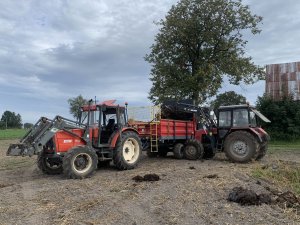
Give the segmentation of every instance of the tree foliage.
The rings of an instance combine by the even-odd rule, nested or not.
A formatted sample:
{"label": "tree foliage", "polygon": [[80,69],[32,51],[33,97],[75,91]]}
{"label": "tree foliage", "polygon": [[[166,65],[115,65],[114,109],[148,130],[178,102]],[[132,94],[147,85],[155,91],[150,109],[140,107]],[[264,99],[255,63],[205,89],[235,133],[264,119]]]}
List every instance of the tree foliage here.
{"label": "tree foliage", "polygon": [[263,17],[252,14],[247,6],[242,5],[241,0],[181,0],[177,4],[172,6],[165,18],[158,23],[161,27],[155,38],[155,42],[151,47],[151,53],[145,56],[145,60],[152,64],[150,79],[153,84],[148,97],[154,102],[158,103],[170,98],[179,99],[183,99],[188,98],[193,100],[195,104],[201,103],[209,97],[213,96],[221,86],[225,74],[229,77],[230,83],[235,84],[242,82],[249,84],[263,78],[263,69],[255,65],[252,61],[251,57],[245,55],[245,47],[247,43],[243,34],[249,30],[254,35],[261,31],[258,27]]}
{"label": "tree foliage", "polygon": [[7,111],[5,111],[2,115],[0,123],[0,128],[3,129],[10,128],[8,129],[14,128],[18,128],[18,129],[22,128],[22,119],[20,114],[16,114],[15,112]]}
{"label": "tree foliage", "polygon": [[69,111],[73,117],[77,120],[79,120],[80,116],[80,110],[82,106],[88,104],[88,100],[84,99],[81,94],[80,96],[79,94],[79,96],[72,98],[68,99],[69,107],[70,107]]}
{"label": "tree foliage", "polygon": [[246,98],[243,96],[233,91],[230,91],[217,95],[215,100],[211,102],[211,106],[216,109],[220,107],[218,106],[234,105],[245,104],[246,102]]}
{"label": "tree foliage", "polygon": [[265,116],[271,120],[272,122],[264,125],[267,131],[271,134],[271,138],[277,140],[288,140],[299,139],[300,135],[300,106],[299,101],[294,101],[292,96],[283,97],[282,101],[275,101],[271,98],[266,95],[262,96],[264,97],[259,97],[257,101],[257,106],[258,110],[262,112]]}

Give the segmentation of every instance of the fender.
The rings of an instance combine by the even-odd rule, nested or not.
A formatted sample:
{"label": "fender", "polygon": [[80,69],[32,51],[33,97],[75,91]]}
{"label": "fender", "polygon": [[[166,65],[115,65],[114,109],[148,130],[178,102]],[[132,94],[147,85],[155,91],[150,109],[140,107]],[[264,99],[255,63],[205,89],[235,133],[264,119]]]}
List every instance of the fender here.
{"label": "fender", "polygon": [[[120,135],[120,132],[118,131],[116,131],[112,136],[111,143],[110,141],[110,146],[111,148],[115,148],[115,147]],[[124,132],[129,131],[135,132],[138,136],[139,135],[138,131],[135,129],[131,127],[125,127],[127,128],[123,128],[121,132],[124,133]]]}
{"label": "fender", "polygon": [[261,128],[254,128],[250,127],[246,129],[234,128],[232,128],[225,137],[229,134],[233,132],[238,130],[247,131],[247,130],[251,132],[253,134],[258,138],[259,143],[262,143],[266,141],[266,140],[268,141],[270,139],[268,134]]}

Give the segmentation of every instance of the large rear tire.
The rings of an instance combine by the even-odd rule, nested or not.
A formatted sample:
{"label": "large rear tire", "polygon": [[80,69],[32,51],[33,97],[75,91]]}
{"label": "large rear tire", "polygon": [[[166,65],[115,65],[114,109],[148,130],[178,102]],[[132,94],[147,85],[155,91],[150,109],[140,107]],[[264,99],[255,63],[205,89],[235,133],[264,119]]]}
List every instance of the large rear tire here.
{"label": "large rear tire", "polygon": [[183,152],[185,158],[191,160],[196,160],[202,158],[204,152],[202,144],[198,141],[194,139],[191,139],[187,141]]}
{"label": "large rear tire", "polygon": [[226,155],[228,159],[234,162],[242,163],[246,163],[250,161],[255,158],[257,149],[259,148],[258,143],[258,142],[254,136],[250,133],[246,131],[237,131],[230,134],[225,138],[224,145],[224,150]]}
{"label": "large rear tire", "polygon": [[127,132],[122,133],[122,139],[118,141],[114,154],[113,160],[116,167],[120,170],[125,170],[132,169],[136,167],[138,162],[140,159],[142,148],[141,140],[140,139],[136,133],[131,131],[127,131]]}
{"label": "large rear tire", "polygon": [[94,173],[97,167],[98,161],[98,157],[96,153],[92,150],[86,147],[75,147],[65,154],[64,158],[63,159],[63,171],[65,176],[69,178],[76,179],[81,179],[89,177]]}
{"label": "large rear tire", "polygon": [[184,157],[184,144],[180,143],[179,143],[175,144],[175,145],[173,149],[174,157],[177,159],[183,159]]}
{"label": "large rear tire", "polygon": [[62,162],[61,158],[57,157],[56,158],[48,157],[47,156],[44,152],[42,152],[38,155],[37,159],[37,163],[38,167],[44,174],[53,175],[61,174],[63,171]]}

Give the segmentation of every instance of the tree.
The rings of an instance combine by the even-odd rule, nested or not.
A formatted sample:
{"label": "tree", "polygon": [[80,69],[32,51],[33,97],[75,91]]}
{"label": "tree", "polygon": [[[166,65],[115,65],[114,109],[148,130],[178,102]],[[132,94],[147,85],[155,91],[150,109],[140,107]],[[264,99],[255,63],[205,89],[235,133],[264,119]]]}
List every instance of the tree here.
{"label": "tree", "polygon": [[229,91],[221,94],[217,95],[215,100],[211,102],[211,106],[216,109],[220,107],[218,106],[234,105],[245,104],[246,102],[246,98],[243,96],[234,92],[235,91]]}
{"label": "tree", "polygon": [[18,129],[22,128],[22,122],[21,115],[14,112],[9,111],[5,111],[2,115],[1,120],[1,124],[0,122],[1,129],[14,128],[18,128]]}
{"label": "tree", "polygon": [[263,97],[258,97],[257,104],[257,109],[263,113],[267,118],[271,120],[271,123],[263,124],[268,133],[270,133],[272,140],[291,140],[295,139],[295,140],[299,139],[300,133],[300,106],[299,101],[294,101],[292,96],[287,96],[283,97],[280,101],[275,101],[267,95],[261,96]]}
{"label": "tree", "polygon": [[80,110],[82,106],[88,104],[88,100],[84,99],[81,94],[80,96],[79,94],[79,96],[72,98],[68,99],[68,102],[70,106],[69,112],[73,115],[74,118],[76,118],[76,120],[79,120],[80,116]]}
{"label": "tree", "polygon": [[227,75],[231,83],[236,85],[242,82],[249,84],[263,78],[263,68],[254,65],[251,57],[245,55],[245,48],[247,41],[244,37],[244,31],[250,30],[253,35],[260,33],[258,26],[263,18],[252,14],[247,6],[242,5],[241,0],[181,0],[177,4],[172,6],[165,19],[157,23],[161,27],[155,38],[155,42],[151,47],[151,53],[145,56],[145,60],[152,65],[150,76],[153,85],[148,96],[153,102],[158,103],[170,98],[179,100],[190,98],[196,104],[202,103],[209,97],[213,96],[221,86],[224,76]]}

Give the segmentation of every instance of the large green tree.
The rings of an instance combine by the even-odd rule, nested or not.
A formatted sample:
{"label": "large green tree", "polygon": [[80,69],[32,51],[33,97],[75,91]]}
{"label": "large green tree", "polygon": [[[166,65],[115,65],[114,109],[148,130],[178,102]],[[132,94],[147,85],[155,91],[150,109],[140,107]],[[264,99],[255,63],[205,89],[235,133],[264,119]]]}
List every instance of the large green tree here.
{"label": "large green tree", "polygon": [[157,23],[161,27],[155,38],[155,42],[151,47],[151,53],[145,56],[145,60],[149,62],[152,66],[150,78],[153,84],[148,97],[154,102],[158,103],[170,98],[175,99],[193,99],[194,103],[197,104],[204,102],[207,98],[213,96],[221,86],[224,76],[228,76],[230,83],[235,84],[242,82],[249,84],[263,78],[263,68],[256,66],[252,61],[251,57],[245,54],[245,49],[247,42],[244,36],[245,32],[249,31],[254,35],[260,33],[259,25],[263,17],[252,14],[247,6],[243,5],[240,0],[181,0],[177,4],[172,6],[165,18]]}
{"label": "large green tree", "polygon": [[80,112],[81,108],[83,105],[87,105],[88,104],[88,100],[84,99],[81,94],[80,96],[79,94],[79,96],[72,98],[68,99],[68,102],[70,107],[69,111],[74,118],[76,118],[76,120],[79,120],[80,116]]}
{"label": "large green tree", "polygon": [[5,111],[2,115],[1,119],[0,124],[1,129],[12,128],[22,128],[22,119],[20,114],[16,114],[15,112],[7,111]]}
{"label": "large green tree", "polygon": [[216,109],[220,107],[218,106],[234,105],[245,104],[246,102],[246,98],[243,96],[233,91],[227,91],[229,92],[225,92],[216,96],[216,99],[211,102],[211,106]]}

